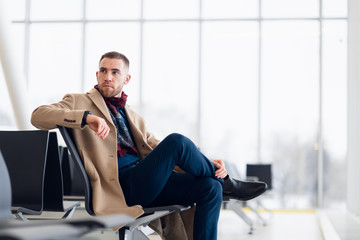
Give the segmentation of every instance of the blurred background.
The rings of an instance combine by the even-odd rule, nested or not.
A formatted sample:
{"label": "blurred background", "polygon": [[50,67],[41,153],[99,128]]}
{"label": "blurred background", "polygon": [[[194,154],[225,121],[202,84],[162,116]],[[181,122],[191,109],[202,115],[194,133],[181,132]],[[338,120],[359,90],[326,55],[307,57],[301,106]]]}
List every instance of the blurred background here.
{"label": "blurred background", "polygon": [[[30,112],[39,105],[57,102],[67,93],[81,93],[90,90],[95,84],[99,58],[103,53],[114,50],[125,54],[130,60],[131,83],[124,90],[129,95],[128,104],[146,119],[148,129],[160,139],[173,132],[178,132],[190,137],[209,158],[226,160],[235,164],[245,178],[246,163],[272,164],[273,196],[265,203],[272,208],[299,209],[328,208],[346,209],[347,108],[348,50],[348,2],[343,0],[111,0],[12,0],[7,3],[11,26],[7,32],[11,38],[12,56],[18,60],[15,69],[24,77],[15,84],[25,88],[24,100],[29,106]],[[0,129],[18,129],[15,114],[17,109],[13,107],[3,72],[0,67]]]}

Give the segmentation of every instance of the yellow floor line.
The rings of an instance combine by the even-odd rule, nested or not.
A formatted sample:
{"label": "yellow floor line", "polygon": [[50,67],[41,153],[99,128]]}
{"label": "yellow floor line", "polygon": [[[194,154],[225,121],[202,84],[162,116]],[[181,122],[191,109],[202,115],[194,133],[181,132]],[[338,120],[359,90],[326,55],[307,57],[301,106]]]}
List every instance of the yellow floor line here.
{"label": "yellow floor line", "polygon": [[[271,212],[274,213],[292,213],[297,214],[295,213],[304,214],[314,214],[316,213],[316,209],[270,209]],[[269,212],[269,210],[264,209],[258,209],[256,210],[260,213],[265,212]],[[242,208],[244,212],[251,212],[251,210],[249,208],[245,207],[243,208]]]}

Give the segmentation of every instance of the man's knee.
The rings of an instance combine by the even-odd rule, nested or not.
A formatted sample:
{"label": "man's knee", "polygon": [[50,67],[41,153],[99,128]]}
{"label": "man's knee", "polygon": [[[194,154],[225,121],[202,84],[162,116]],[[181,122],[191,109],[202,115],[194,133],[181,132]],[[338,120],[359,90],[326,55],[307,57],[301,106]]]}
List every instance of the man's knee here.
{"label": "man's knee", "polygon": [[222,186],[220,182],[218,180],[210,178],[211,180],[212,188],[211,186],[212,193],[213,191],[214,199],[215,197],[217,201],[221,203],[222,201]]}
{"label": "man's knee", "polygon": [[189,141],[189,139],[183,135],[178,133],[172,133],[168,135],[164,140],[165,141],[168,143],[172,144],[173,145],[181,145]]}
{"label": "man's knee", "polygon": [[206,177],[201,179],[202,200],[208,201],[210,200],[219,204],[223,203],[222,202],[222,187],[220,182],[213,178],[209,177]]}

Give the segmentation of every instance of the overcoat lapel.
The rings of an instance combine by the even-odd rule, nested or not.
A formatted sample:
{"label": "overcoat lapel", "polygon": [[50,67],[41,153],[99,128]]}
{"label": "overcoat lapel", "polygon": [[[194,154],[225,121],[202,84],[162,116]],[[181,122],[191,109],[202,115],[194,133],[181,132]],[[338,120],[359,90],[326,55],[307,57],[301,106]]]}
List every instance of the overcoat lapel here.
{"label": "overcoat lapel", "polygon": [[94,88],[88,92],[88,94],[89,98],[93,101],[94,105],[100,110],[110,123],[114,123],[113,122],[111,118],[110,114],[103,98],[99,91]]}

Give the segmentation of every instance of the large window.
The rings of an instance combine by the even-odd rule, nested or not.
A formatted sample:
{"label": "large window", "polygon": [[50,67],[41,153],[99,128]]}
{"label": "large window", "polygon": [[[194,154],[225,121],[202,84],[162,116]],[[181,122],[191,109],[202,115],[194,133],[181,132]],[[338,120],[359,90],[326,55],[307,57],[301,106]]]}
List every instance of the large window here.
{"label": "large window", "polygon": [[[346,145],[346,102],[347,0],[116,0],[65,0],[57,1],[35,0],[17,0],[10,3],[14,5],[13,18],[13,28],[20,40],[14,42],[21,53],[21,67],[26,77],[31,107],[60,100],[65,93],[89,91],[96,83],[95,74],[100,56],[107,51],[116,50],[128,56],[130,60],[131,83],[124,90],[129,95],[128,103],[147,120],[148,128],[160,139],[172,132],[179,132],[191,138],[207,156],[234,162],[244,175],[245,163],[273,163],[274,207],[305,208],[320,206],[342,206],[345,198],[344,188],[338,187],[344,184]],[[1,87],[0,124],[3,128],[16,128],[6,89]],[[0,84],[5,82],[0,71]]]}

